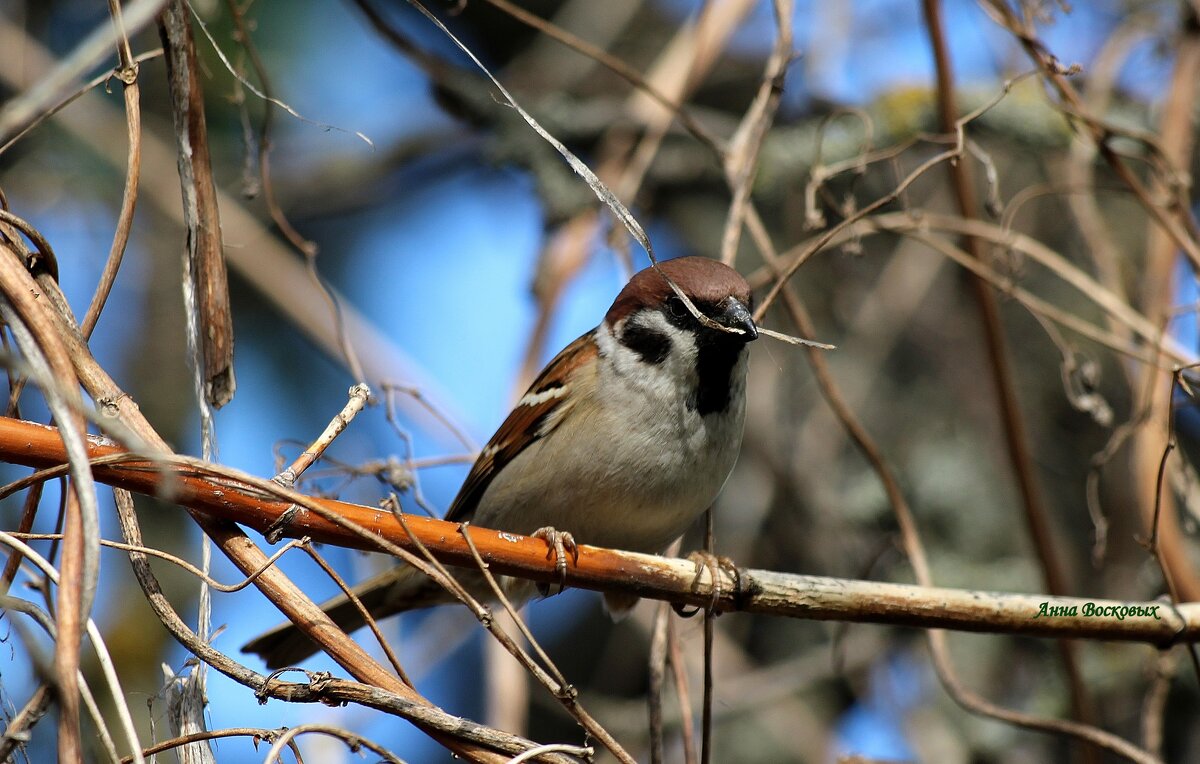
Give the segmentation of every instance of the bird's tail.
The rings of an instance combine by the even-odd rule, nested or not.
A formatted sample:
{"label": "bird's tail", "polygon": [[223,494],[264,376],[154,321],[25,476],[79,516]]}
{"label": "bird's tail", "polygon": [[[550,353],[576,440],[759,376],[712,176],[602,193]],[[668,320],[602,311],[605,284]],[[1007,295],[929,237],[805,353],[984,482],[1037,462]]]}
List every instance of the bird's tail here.
{"label": "bird's tail", "polygon": [[[376,620],[401,612],[451,602],[454,598],[438,584],[410,565],[400,564],[373,577],[353,588],[354,594]],[[294,624],[289,622],[281,625],[257,637],[242,647],[242,652],[256,654],[262,657],[271,670],[293,665],[315,653],[319,646]],[[366,624],[363,614],[344,593],[321,604],[323,611],[346,632],[351,633]]]}

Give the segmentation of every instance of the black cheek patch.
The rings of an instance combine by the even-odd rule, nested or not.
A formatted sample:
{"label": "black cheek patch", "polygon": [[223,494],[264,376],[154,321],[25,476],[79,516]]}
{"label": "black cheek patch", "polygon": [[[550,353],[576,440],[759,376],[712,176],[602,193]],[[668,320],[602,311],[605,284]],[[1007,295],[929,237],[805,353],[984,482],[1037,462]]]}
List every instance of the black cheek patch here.
{"label": "black cheek patch", "polygon": [[643,362],[653,365],[659,365],[665,360],[671,348],[671,340],[666,334],[653,329],[637,325],[627,326],[621,336],[620,341],[624,346],[637,353]]}

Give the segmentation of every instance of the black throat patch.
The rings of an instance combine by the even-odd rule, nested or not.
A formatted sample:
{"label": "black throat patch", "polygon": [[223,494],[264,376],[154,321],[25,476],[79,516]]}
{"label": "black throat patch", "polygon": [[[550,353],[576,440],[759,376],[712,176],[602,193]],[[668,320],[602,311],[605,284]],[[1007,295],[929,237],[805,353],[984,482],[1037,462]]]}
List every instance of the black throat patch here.
{"label": "black throat patch", "polygon": [[[741,337],[705,327],[695,319],[678,298],[672,297],[667,300],[663,312],[668,321],[674,326],[694,334],[697,351],[696,369],[697,373],[697,386],[688,398],[687,408],[703,416],[725,411],[730,404],[733,369],[746,346]],[[703,301],[696,301],[696,307],[707,315],[712,315],[716,307]]]}
{"label": "black throat patch", "polygon": [[697,387],[688,400],[688,408],[695,411],[702,416],[725,411],[730,404],[733,369],[745,347],[743,342],[726,338],[713,331],[701,328],[697,340]]}

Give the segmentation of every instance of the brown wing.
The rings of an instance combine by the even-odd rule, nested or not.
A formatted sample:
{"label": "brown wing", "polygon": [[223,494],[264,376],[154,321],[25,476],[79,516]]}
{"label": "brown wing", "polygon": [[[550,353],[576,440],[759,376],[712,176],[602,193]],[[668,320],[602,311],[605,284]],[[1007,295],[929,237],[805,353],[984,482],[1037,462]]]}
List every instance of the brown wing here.
{"label": "brown wing", "polygon": [[583,335],[564,348],[543,370],[482,451],[471,470],[445,517],[446,521],[459,522],[471,519],[482,497],[495,476],[524,449],[553,430],[565,418],[561,415],[571,404],[554,392],[562,388],[576,369],[595,358],[598,353],[593,331]]}

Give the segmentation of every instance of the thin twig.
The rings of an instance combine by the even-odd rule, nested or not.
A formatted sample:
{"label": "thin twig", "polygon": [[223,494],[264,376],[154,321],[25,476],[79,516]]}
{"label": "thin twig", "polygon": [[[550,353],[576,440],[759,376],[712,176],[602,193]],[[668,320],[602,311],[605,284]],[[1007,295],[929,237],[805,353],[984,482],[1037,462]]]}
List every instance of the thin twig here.
{"label": "thin twig", "polygon": [[115,43],[127,34],[134,34],[153,22],[165,0],[134,0],[123,7],[122,22],[120,29],[110,22],[100,24],[68,55],[57,60],[52,70],[39,81],[27,87],[17,96],[6,102],[0,112],[0,153],[10,145],[12,137],[26,130],[28,125],[55,110],[55,106],[64,100],[61,93],[68,89],[81,75],[91,71],[113,51]]}
{"label": "thin twig", "polygon": [[[808,357],[822,395],[856,445],[867,459],[881,483],[898,522],[905,549],[919,584],[930,588],[932,581],[929,566],[912,513],[895,477],[873,440],[846,403],[830,372],[825,358],[814,349],[809,349]],[[927,633],[936,671],[944,687],[956,702],[972,712],[1028,728],[1074,736],[1139,762],[1152,762],[1153,758],[1127,741],[1090,725],[1021,713],[995,705],[963,686],[953,668],[944,630],[931,628]],[[801,334],[812,334],[814,330],[807,313],[784,280],[780,279],[775,284],[783,293],[788,311]],[[779,277],[783,271],[780,260],[767,241],[761,241],[760,247],[770,269]]]}
{"label": "thin twig", "polygon": [[670,614],[670,607],[665,602],[655,605],[648,655],[648,677],[647,700],[649,718],[648,730],[651,764],[664,764],[663,696],[668,652],[668,626]]}
{"label": "thin twig", "polygon": [[[310,625],[319,644],[357,678],[375,686],[407,705],[407,717],[452,751],[481,761],[498,762],[502,760],[497,749],[517,753],[532,746],[506,737],[502,748],[482,743],[462,730],[460,720],[448,725],[444,721],[445,714],[389,673],[335,626],[308,597],[275,567],[267,567],[254,583],[284,614]],[[129,398],[98,365],[76,328],[67,303],[56,283],[48,278],[40,278],[34,286],[24,287],[27,293],[40,292],[45,303],[53,306],[52,313],[58,337],[68,345],[70,362],[87,392],[125,426],[121,430],[131,430],[156,451],[170,453],[165,443]],[[263,568],[267,556],[237,527],[235,519],[210,516],[192,509],[191,516],[246,576]],[[145,565],[140,581],[148,592],[153,591],[152,576]],[[269,486],[267,495],[284,489],[269,481],[263,481],[258,488]],[[120,508],[127,494],[114,491]],[[0,243],[0,254],[11,254],[11,250]],[[204,650],[199,644],[188,644],[191,651]],[[131,561],[144,560],[144,556],[130,554]],[[125,523],[126,532],[136,532],[136,527]],[[134,540],[127,536],[129,543],[140,543],[140,534]],[[195,634],[185,627],[177,634]],[[147,464],[157,472],[158,461]],[[213,665],[214,656],[210,654],[207,663]],[[133,514],[130,502],[126,514]],[[0,256],[0,265],[7,259]]]}
{"label": "thin twig", "polygon": [[1111,138],[1125,133],[1092,117],[1086,110],[1078,93],[1065,78],[1070,70],[1065,70],[1037,37],[1031,24],[1019,18],[1003,0],[986,0],[984,6],[998,22],[1014,35],[1063,101],[1061,109],[1084,123],[1101,156],[1110,166],[1120,180],[1128,186],[1151,217],[1185,253],[1195,266],[1200,266],[1200,246],[1190,231],[1194,225],[1186,205],[1172,210],[1182,221],[1171,215],[1156,201],[1143,183],[1112,147]]}
{"label": "thin twig", "polygon": [[31,729],[50,711],[53,698],[52,688],[47,684],[40,684],[22,708],[8,718],[4,733],[0,740],[0,761],[11,761],[14,749],[28,741]]}
{"label": "thin twig", "polygon": [[61,567],[62,584],[57,589],[57,637],[55,641],[54,669],[59,678],[59,724],[58,751],[60,759],[73,760],[82,755],[79,724],[79,697],[77,682],[82,637],[94,599],[99,575],[99,517],[93,478],[86,466],[86,455],[82,435],[85,431],[84,419],[77,413],[80,408],[77,380],[68,351],[55,330],[53,317],[45,301],[37,299],[33,280],[13,251],[0,243],[0,311],[30,364],[43,377],[55,380],[55,386],[43,389],[44,398],[60,427],[72,474],[71,490],[63,493],[67,539],[64,543]]}
{"label": "thin twig", "polygon": [[698,764],[699,759],[695,744],[696,735],[693,720],[694,716],[689,685],[686,660],[682,646],[678,627],[679,621],[673,619],[668,622],[668,656],[675,684],[676,694],[680,709],[681,735],[685,764]]}
{"label": "thin twig", "polygon": [[775,0],[772,4],[776,26],[775,44],[767,61],[759,89],[730,142],[724,164],[725,175],[733,194],[721,240],[720,260],[731,267],[735,261],[753,184],[757,175],[759,154],[783,93],[784,78],[794,56],[792,44],[793,0]]}
{"label": "thin twig", "polygon": [[368,626],[377,642],[384,652],[386,658],[403,682],[411,687],[415,686],[404,670],[397,656],[372,615],[354,591],[311,545],[306,543],[304,548],[311,558],[315,561],[325,574],[329,576],[363,617],[363,622]]}
{"label": "thin twig", "polygon": [[[1167,436],[1159,464],[1155,484],[1155,491],[1150,532],[1144,545],[1157,564],[1163,577],[1172,604],[1177,606],[1181,600],[1180,590],[1175,580],[1172,568],[1166,559],[1160,544],[1160,526],[1164,492],[1164,480],[1169,457],[1177,446],[1175,431],[1175,417],[1167,415]],[[1200,658],[1193,644],[1185,645],[1195,677],[1200,683]],[[1170,376],[1170,390],[1167,394],[1168,399],[1177,386],[1181,386],[1183,369],[1178,369]]]}
{"label": "thin twig", "polygon": [[[284,554],[294,548],[307,546],[310,542],[303,538],[290,541],[278,549],[261,569],[234,584],[223,584],[186,560],[157,548],[128,544],[107,539],[101,539],[100,544],[105,547],[127,552],[135,552],[165,560],[181,568],[201,580],[212,589],[224,593],[231,593],[240,591],[250,585],[263,572],[274,565]],[[14,538],[27,541],[34,540],[53,540],[62,538],[62,534],[17,532],[9,534]]]}
{"label": "thin twig", "polygon": [[[701,737],[701,764],[710,764],[712,753],[712,728],[714,677],[715,672],[713,650],[715,638],[714,634],[716,614],[715,609],[711,606],[704,609],[703,632],[704,636],[703,695]],[[705,552],[711,557],[715,555],[714,513],[711,507],[705,512]]]}
{"label": "thin twig", "polygon": [[370,399],[371,390],[365,383],[359,383],[350,388],[348,401],[341,411],[332,419],[323,431],[293,462],[290,466],[275,476],[275,480],[286,486],[293,486],[298,479],[324,452],[332,443],[349,425]]}
{"label": "thin twig", "polygon": [[1167,650],[1156,656],[1154,663],[1154,678],[1143,702],[1141,717],[1142,740],[1145,748],[1155,756],[1162,757],[1166,704],[1177,662],[1177,651]]}
{"label": "thin twig", "polygon": [[[105,641],[94,621],[89,617],[83,625],[91,643],[105,681],[108,686],[117,715],[128,743],[135,752],[135,761],[141,762],[140,745],[127,702]],[[61,574],[44,558],[22,541],[0,530],[0,542],[11,549],[18,549],[26,560],[37,567],[48,580],[61,587],[65,571]],[[16,599],[5,595],[3,607],[12,608],[20,603]],[[62,638],[62,615],[60,610],[57,632],[54,636],[56,642]],[[59,697],[60,709],[64,704],[64,699]],[[58,674],[58,681],[62,686],[62,675]],[[76,676],[77,683],[82,676]]]}
{"label": "thin twig", "polygon": [[[634,760],[607,730],[597,722],[583,707],[578,698],[578,691],[568,682],[534,637],[491,573],[470,536],[470,523],[461,523],[460,530],[476,564],[493,592],[522,634],[538,655],[542,665],[536,665],[528,654],[515,641],[504,639],[499,640],[522,664],[563,706],[584,729],[603,744],[617,759],[625,764],[635,764]],[[493,635],[498,634],[493,621],[486,624]]]}
{"label": "thin twig", "polygon": [[110,14],[119,30],[118,48],[120,64],[114,74],[123,85],[129,143],[127,164],[121,204],[112,245],[99,281],[81,325],[81,333],[86,339],[91,336],[114,284],[130,237],[138,194],[141,164],[141,139],[140,88],[138,82],[139,63],[133,58],[125,31],[119,0],[109,0]]}
{"label": "thin twig", "polygon": [[679,102],[669,96],[625,62],[592,44],[506,0],[484,0],[521,22],[537,30],[582,55],[590,58],[624,79],[658,103],[674,116],[685,129],[715,154],[723,155],[725,151],[724,141],[706,128]]}
{"label": "thin twig", "polygon": [[[1047,591],[1056,595],[1066,594],[1070,588],[1066,569],[1038,480],[1030,445],[1030,438],[1016,391],[1016,383],[996,296],[984,279],[970,278],[981,320],[992,379],[1012,472],[1020,492],[1028,534],[1034,547]],[[939,123],[943,131],[962,130],[954,87],[954,74],[942,18],[941,0],[923,0],[922,7],[936,66]],[[1097,716],[1080,671],[1076,645],[1063,641],[1058,644],[1059,655],[1068,679],[1073,714],[1083,723],[1094,724]],[[947,166],[960,216],[968,220],[978,217],[978,203],[969,164],[959,161]],[[985,260],[979,239],[966,237],[965,248],[977,262]],[[1085,760],[1095,762],[1098,752],[1089,748],[1084,750]]]}
{"label": "thin twig", "polygon": [[[1148,764],[1156,759],[1123,739],[1090,725],[1032,715],[1000,707],[977,695],[962,684],[953,668],[944,630],[932,629],[927,632],[936,671],[943,685],[956,702],[971,712],[1032,729],[1068,735],[1087,741],[1132,760]],[[826,400],[834,407],[843,423],[878,475],[898,520],[902,538],[918,582],[925,587],[931,586],[931,576],[927,559],[916,529],[915,521],[897,481],[872,440],[853,415],[844,405],[820,354],[810,350],[809,358]],[[788,303],[794,319],[798,319],[798,330],[805,333],[812,331],[809,321],[797,302]]]}
{"label": "thin twig", "polygon": [[[111,761],[115,762],[117,757],[115,745],[84,674],[80,671],[76,678],[82,705],[95,725],[100,747]],[[30,617],[53,640],[58,635],[55,623],[49,612],[26,600],[5,595],[0,597],[0,607],[12,613],[20,613]],[[26,636],[25,640],[29,657],[36,675],[43,677],[54,677],[53,667]],[[20,624],[14,621],[13,628],[23,635],[24,631]],[[50,685],[52,690],[58,690],[58,684],[52,681]]]}
{"label": "thin twig", "polygon": [[263,758],[264,764],[269,764],[274,761],[282,764],[282,751],[298,736],[304,734],[319,734],[332,737],[345,743],[351,752],[358,752],[360,748],[366,748],[384,760],[393,764],[405,764],[402,760],[388,749],[366,738],[335,726],[317,723],[308,723],[285,729],[281,732]]}
{"label": "thin twig", "polygon": [[[143,756],[150,756],[194,743],[230,737],[250,737],[256,743],[262,739],[272,743],[283,730],[279,729],[237,727],[214,730],[209,730],[176,737],[161,741],[145,748],[141,752]],[[120,764],[132,764],[133,756],[126,756],[120,760]]]}

